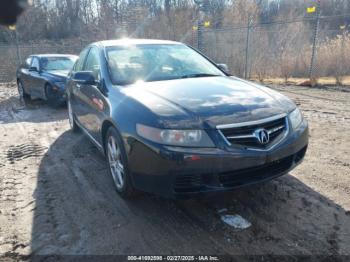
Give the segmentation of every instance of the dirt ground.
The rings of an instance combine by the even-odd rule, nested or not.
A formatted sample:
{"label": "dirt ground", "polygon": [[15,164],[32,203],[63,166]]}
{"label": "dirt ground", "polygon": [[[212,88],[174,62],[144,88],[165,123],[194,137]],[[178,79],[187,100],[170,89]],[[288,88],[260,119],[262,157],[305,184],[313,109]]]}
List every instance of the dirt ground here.
{"label": "dirt ground", "polygon": [[[278,78],[274,77],[276,78],[267,78],[261,79],[262,83],[268,84],[271,85],[273,84],[278,85],[285,85],[285,84],[289,85],[302,86],[306,86],[306,83],[310,83],[310,79],[308,78],[298,78],[292,77],[287,79],[283,78]],[[334,77],[320,77],[316,79],[315,80],[315,85],[324,86],[326,85],[331,86],[336,86],[338,82],[336,78]],[[343,87],[342,88],[338,87],[337,86],[338,91],[340,89],[349,89],[350,83],[350,76],[342,76],[339,80]],[[259,78],[253,76],[252,80],[259,81]]]}
{"label": "dirt ground", "polygon": [[[41,101],[34,101],[25,106],[19,102],[14,84],[0,85],[0,254],[10,258],[25,259],[27,255],[126,254],[143,255],[147,254],[182,255],[187,254],[280,255],[350,255],[350,93],[332,89],[315,89],[296,87],[275,87],[300,105],[311,126],[310,146],[304,163],[289,174],[269,183],[225,194],[190,200],[174,201],[143,194],[135,199],[126,201],[120,198],[115,190],[104,159],[93,145],[81,134],[70,133],[66,109],[51,109]],[[239,214],[253,225],[248,229],[238,230],[223,223],[219,211],[223,209],[228,214]]]}

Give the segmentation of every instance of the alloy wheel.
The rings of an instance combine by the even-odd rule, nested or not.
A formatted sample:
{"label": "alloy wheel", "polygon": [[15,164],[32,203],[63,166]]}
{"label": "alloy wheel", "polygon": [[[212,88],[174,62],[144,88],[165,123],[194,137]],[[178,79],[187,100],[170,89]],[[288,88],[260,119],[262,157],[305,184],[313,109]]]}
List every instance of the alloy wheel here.
{"label": "alloy wheel", "polygon": [[112,176],[115,184],[118,190],[120,190],[124,187],[125,181],[125,175],[124,166],[122,162],[122,157],[120,149],[117,144],[115,138],[111,135],[108,140],[108,146],[107,150],[108,160]]}

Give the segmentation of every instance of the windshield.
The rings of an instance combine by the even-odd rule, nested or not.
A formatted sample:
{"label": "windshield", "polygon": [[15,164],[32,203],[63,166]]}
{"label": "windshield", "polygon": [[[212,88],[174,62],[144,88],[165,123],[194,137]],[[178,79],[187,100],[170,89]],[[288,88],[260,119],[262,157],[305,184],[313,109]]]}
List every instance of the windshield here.
{"label": "windshield", "polygon": [[189,78],[199,77],[224,76],[225,74],[217,68],[209,61],[201,55],[187,46],[178,44],[170,45],[165,44],[163,45],[148,45],[126,46],[110,47],[106,48],[107,57],[112,80],[115,85],[128,85],[140,81],[150,82],[155,81]]}
{"label": "windshield", "polygon": [[76,60],[74,57],[49,57],[45,58],[42,58],[41,61],[41,65],[43,70],[46,71],[67,70],[71,70]]}

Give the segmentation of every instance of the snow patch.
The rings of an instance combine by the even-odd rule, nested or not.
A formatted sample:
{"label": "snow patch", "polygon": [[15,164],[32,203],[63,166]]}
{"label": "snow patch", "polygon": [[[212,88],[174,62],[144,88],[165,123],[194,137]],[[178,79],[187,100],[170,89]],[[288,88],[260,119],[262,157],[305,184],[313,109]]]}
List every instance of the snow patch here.
{"label": "snow patch", "polygon": [[232,227],[233,227],[237,229],[246,229],[250,227],[251,227],[251,223],[239,215],[222,215],[221,218],[222,221]]}

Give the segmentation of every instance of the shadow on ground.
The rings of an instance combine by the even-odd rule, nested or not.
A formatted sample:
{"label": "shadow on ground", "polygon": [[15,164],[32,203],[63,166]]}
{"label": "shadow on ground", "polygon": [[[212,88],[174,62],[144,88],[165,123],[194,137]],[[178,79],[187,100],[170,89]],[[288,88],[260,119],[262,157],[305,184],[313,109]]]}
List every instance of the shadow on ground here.
{"label": "shadow on ground", "polygon": [[[35,194],[36,204],[32,232],[31,247],[33,255],[44,254],[68,255],[144,254],[198,254],[285,255],[310,255],[314,254],[329,255],[350,252],[343,247],[350,242],[350,218],[341,207],[306,185],[295,177],[288,175],[266,184],[224,194],[198,199],[182,201],[173,201],[150,195],[142,195],[132,200],[126,201],[119,197],[115,190],[104,159],[97,150],[83,135],[66,132],[55,141],[41,162]],[[252,223],[252,227],[243,231],[235,230],[222,222],[218,210],[227,208],[229,213],[241,215]]]}
{"label": "shadow on ground", "polygon": [[47,105],[47,103],[43,100],[37,99],[29,100],[25,102],[20,100],[18,96],[15,95],[0,101],[0,123],[8,124],[9,123],[19,123],[23,122],[38,123],[58,121],[67,119],[68,117],[65,105],[57,108],[53,108]]}

